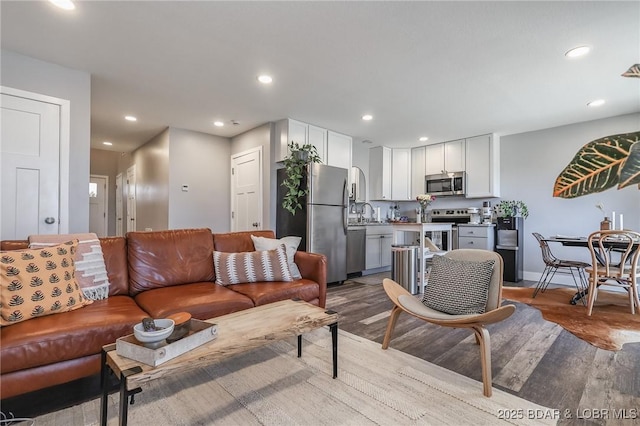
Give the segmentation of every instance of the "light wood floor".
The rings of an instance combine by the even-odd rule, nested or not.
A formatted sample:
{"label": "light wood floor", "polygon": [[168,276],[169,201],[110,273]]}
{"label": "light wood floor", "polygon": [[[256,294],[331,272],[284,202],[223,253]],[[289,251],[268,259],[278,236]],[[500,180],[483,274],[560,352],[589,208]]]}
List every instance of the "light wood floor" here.
{"label": "light wood floor", "polygon": [[[492,353],[493,386],[544,406],[560,410],[562,417],[570,413],[572,420],[561,419],[561,424],[609,425],[640,425],[640,343],[625,345],[621,351],[613,352],[599,349],[585,342],[553,323],[544,320],[537,309],[515,302],[517,308],[515,314],[501,323],[490,326]],[[403,313],[399,317],[390,346],[471,378],[481,381],[479,350],[469,330],[440,327],[426,323]],[[342,286],[329,286],[326,306],[340,314],[339,328],[381,344],[392,305],[380,284],[368,284],[346,281]],[[532,282],[504,284],[531,286]],[[372,282],[377,281],[370,276],[362,281]],[[478,383],[478,392],[482,393],[482,384]],[[623,415],[626,419],[612,420]]]}

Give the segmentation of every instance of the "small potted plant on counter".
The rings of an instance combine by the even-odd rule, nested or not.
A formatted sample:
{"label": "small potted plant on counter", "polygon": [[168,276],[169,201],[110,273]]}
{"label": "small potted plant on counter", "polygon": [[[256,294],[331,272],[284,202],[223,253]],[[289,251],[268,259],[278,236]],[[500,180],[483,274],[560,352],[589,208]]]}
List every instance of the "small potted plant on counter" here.
{"label": "small potted plant on counter", "polygon": [[288,144],[290,154],[284,159],[284,167],[286,171],[286,177],[281,184],[288,189],[283,199],[282,207],[294,215],[298,209],[302,209],[300,199],[308,194],[308,189],[303,184],[305,180],[307,165],[311,163],[320,163],[321,161],[315,146],[310,144],[300,145],[293,141]]}
{"label": "small potted plant on counter", "polygon": [[521,217],[524,219],[528,218],[529,213],[527,205],[523,201],[519,200],[503,200],[496,205],[495,209],[496,215],[498,219],[502,218]]}

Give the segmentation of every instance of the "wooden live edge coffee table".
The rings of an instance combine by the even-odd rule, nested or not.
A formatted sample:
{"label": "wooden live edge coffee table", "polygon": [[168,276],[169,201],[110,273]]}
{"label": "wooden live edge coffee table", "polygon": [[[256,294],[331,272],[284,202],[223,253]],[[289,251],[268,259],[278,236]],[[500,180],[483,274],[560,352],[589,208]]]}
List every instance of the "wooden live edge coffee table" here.
{"label": "wooden live edge coffee table", "polygon": [[338,313],[295,299],[276,302],[211,319],[206,321],[217,325],[218,334],[217,338],[162,364],[155,367],[118,355],[115,349],[115,343],[103,347],[101,375],[102,385],[101,410],[101,425],[107,425],[108,389],[107,385],[110,369],[120,380],[119,424],[127,425],[128,407],[128,398],[141,391],[140,385],[159,378],[205,366],[241,353],[284,339],[294,336],[298,337],[298,358],[302,353],[302,334],[324,326],[329,326],[332,338],[333,378],[337,378],[337,337]]}

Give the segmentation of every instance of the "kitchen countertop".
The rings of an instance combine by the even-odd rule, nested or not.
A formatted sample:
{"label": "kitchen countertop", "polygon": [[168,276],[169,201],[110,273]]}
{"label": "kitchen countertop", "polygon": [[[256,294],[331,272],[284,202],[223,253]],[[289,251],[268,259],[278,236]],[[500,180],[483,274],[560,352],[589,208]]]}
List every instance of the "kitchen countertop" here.
{"label": "kitchen countertop", "polygon": [[462,224],[458,224],[458,226],[467,226],[486,227],[492,227],[496,225],[495,223],[490,223],[486,224],[482,223],[478,224],[466,223]]}

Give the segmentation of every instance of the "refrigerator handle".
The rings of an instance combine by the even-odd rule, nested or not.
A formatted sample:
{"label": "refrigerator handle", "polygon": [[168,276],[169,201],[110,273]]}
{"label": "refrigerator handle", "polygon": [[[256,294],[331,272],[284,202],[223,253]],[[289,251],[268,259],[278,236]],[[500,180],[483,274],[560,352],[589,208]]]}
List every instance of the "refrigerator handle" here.
{"label": "refrigerator handle", "polygon": [[348,200],[347,183],[347,179],[345,178],[343,185],[343,207],[342,205],[343,211],[343,230],[345,235],[347,235],[348,227]]}

